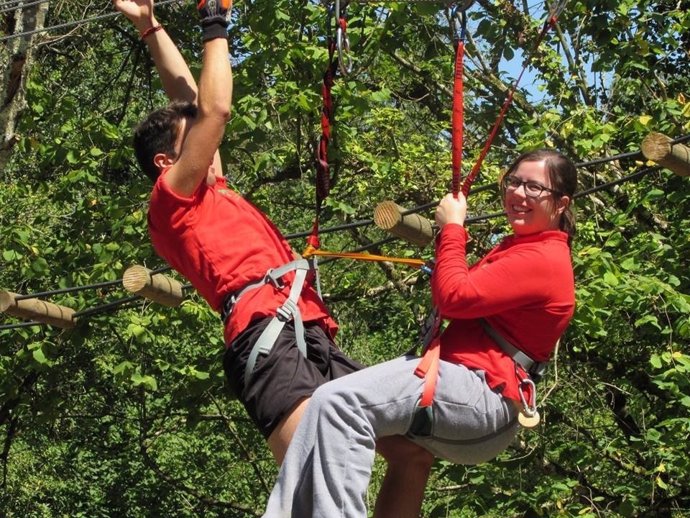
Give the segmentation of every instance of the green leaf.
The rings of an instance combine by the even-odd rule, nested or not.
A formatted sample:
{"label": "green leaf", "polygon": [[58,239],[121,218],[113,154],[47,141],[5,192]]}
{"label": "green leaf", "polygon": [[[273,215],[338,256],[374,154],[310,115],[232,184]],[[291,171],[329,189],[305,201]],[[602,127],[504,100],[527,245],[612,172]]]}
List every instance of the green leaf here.
{"label": "green leaf", "polygon": [[114,368],[113,371],[114,374],[123,374],[127,372],[128,372],[134,368],[134,366],[131,362],[127,361],[123,361]]}
{"label": "green leaf", "polygon": [[49,359],[47,358],[46,357],[42,349],[40,348],[39,348],[32,351],[32,356],[34,360],[38,363],[43,365],[47,365],[51,363]]}
{"label": "green leaf", "polygon": [[143,375],[139,372],[135,372],[130,378],[135,386],[143,386],[147,389],[153,391],[157,390],[158,387],[155,378],[149,375]]}
{"label": "green leaf", "polygon": [[603,279],[605,283],[609,285],[614,287],[619,285],[620,283],[619,279],[618,278],[614,273],[608,271],[604,273]]}
{"label": "green leaf", "polygon": [[20,253],[14,250],[3,250],[2,255],[3,259],[8,262],[21,260],[24,256]]}
{"label": "green leaf", "polygon": [[642,317],[638,319],[634,322],[634,327],[641,327],[646,324],[650,324],[657,329],[661,329],[661,326],[659,325],[657,317],[654,315],[649,314]]}

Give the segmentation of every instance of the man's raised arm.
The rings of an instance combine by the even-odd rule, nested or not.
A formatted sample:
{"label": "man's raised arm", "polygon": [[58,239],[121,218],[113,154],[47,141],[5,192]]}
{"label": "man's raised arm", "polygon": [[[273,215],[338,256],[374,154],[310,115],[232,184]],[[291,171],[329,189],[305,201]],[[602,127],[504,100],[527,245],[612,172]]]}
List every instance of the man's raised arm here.
{"label": "man's raised arm", "polygon": [[196,83],[185,61],[177,47],[160,23],[154,18],[154,0],[113,0],[114,7],[131,21],[147,45],[152,58],[159,74],[164,90],[170,101],[186,101],[196,104],[198,91]]}
{"label": "man's raised arm", "polygon": [[172,166],[165,180],[174,191],[183,195],[190,195],[197,189],[201,182],[208,179],[209,172],[224,134],[225,127],[230,115],[232,96],[232,77],[227,36],[227,16],[232,4],[230,0],[217,0],[208,3],[204,0],[198,4],[204,45],[202,69],[199,84],[198,103],[198,114],[191,123],[187,135],[182,137],[183,141],[179,158]]}

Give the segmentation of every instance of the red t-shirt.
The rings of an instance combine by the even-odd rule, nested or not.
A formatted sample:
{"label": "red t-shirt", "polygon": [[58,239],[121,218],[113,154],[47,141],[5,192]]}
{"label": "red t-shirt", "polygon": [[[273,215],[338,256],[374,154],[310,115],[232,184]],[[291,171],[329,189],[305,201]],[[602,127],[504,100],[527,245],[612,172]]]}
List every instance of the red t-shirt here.
{"label": "red t-shirt", "polygon": [[432,279],[432,292],[434,303],[444,317],[452,320],[441,336],[441,357],[445,360],[485,371],[488,384],[510,399],[520,400],[514,362],[484,331],[480,319],[485,318],[495,330],[509,342],[536,361],[548,361],[558,339],[565,330],[574,312],[575,304],[574,279],[567,234],[560,231],[548,231],[526,236],[509,236],[472,267],[468,269],[466,258],[466,231],[461,225],[449,224],[444,226],[436,242],[436,263]]}
{"label": "red t-shirt", "polygon": [[[148,213],[149,231],[154,249],[171,266],[189,280],[214,310],[219,311],[226,295],[241,289],[250,283],[261,279],[270,268],[275,268],[294,260],[292,250],[275,225],[261,212],[237,193],[227,187],[225,179],[219,177],[212,187],[203,182],[191,197],[178,195],[163,181],[167,170],[158,179],[152,191]],[[294,273],[284,276],[285,286],[281,291],[269,284],[244,294],[235,307],[226,325],[224,338],[228,345],[254,319],[273,315],[287,298]],[[302,317],[305,322],[315,321],[333,337],[338,327],[313,288],[306,282],[299,302]]]}

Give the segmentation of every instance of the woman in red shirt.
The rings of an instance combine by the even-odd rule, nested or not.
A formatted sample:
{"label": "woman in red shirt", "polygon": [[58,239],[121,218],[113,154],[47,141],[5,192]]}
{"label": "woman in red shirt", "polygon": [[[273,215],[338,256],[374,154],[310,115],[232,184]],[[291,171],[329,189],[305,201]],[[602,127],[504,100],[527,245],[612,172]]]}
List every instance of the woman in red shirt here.
{"label": "woman in red shirt", "polygon": [[431,282],[434,304],[442,317],[452,320],[440,336],[440,363],[431,412],[420,412],[419,404],[425,380],[414,373],[420,359],[412,354],[352,374],[326,384],[315,392],[290,446],[269,502],[265,517],[314,517],[333,516],[366,518],[365,496],[372,469],[376,439],[391,435],[406,435],[438,457],[464,464],[475,464],[492,459],[512,442],[519,428],[518,415],[522,409],[529,415],[535,395],[534,384],[529,376],[530,363],[546,362],[573,315],[575,304],[570,245],[575,230],[571,204],[576,187],[576,169],[568,159],[553,150],[539,150],[520,155],[500,179],[504,208],[513,232],[474,266],[467,266],[465,221],[467,208],[464,196],[448,194],[437,207],[436,218],[440,230],[436,243],[436,264]]}

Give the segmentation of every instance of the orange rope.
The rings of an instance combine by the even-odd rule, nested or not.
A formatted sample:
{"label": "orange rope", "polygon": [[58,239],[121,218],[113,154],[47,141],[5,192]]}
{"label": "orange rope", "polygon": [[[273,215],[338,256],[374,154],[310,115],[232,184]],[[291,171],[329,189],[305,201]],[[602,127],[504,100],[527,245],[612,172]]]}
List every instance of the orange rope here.
{"label": "orange rope", "polygon": [[390,262],[404,264],[410,266],[420,267],[424,265],[425,261],[418,259],[406,258],[390,257],[372,254],[366,252],[362,253],[352,252],[330,252],[317,249],[311,246],[307,246],[302,255],[306,258],[313,256],[330,257],[375,262]]}

